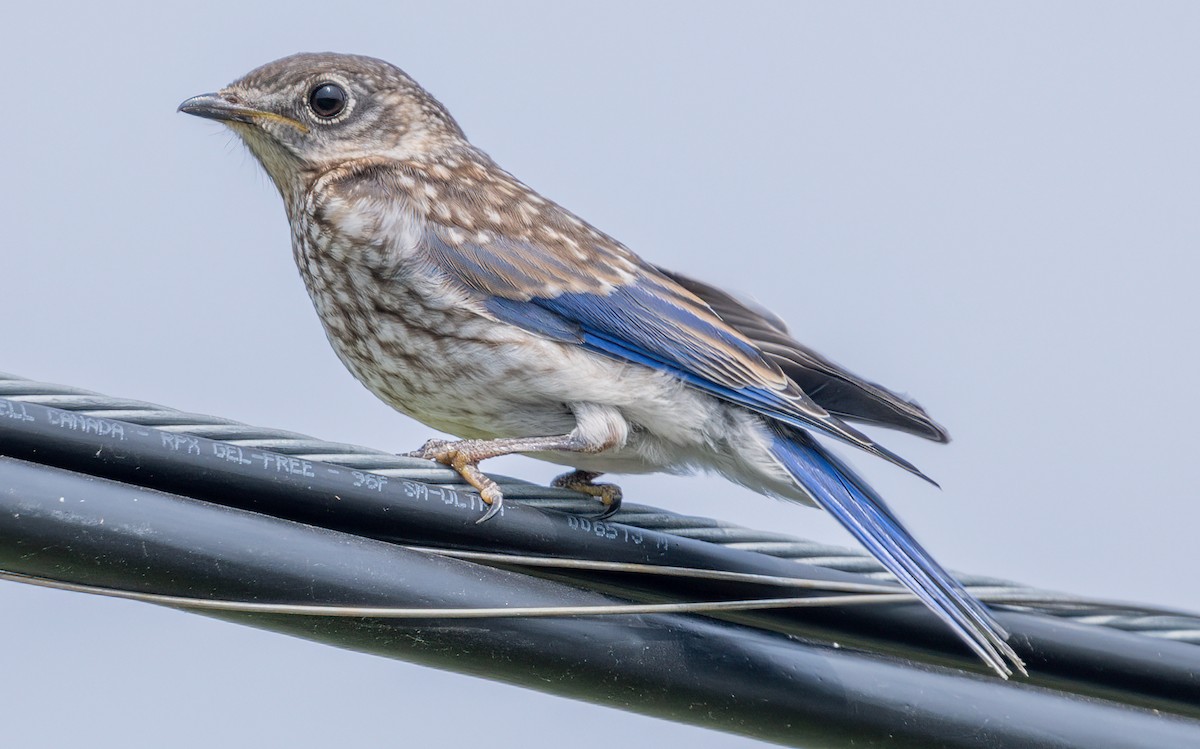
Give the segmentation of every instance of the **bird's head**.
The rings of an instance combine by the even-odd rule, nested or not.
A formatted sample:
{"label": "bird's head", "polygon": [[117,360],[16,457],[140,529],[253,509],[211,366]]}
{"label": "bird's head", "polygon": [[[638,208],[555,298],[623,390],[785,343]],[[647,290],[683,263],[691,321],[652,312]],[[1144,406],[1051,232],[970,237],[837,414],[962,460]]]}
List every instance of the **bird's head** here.
{"label": "bird's head", "polygon": [[296,194],[320,174],[352,162],[431,160],[466,143],[461,130],[444,107],[397,67],[375,58],[327,53],[302,53],[277,60],[254,70],[218,92],[192,97],[181,104],[178,111],[223,122],[236,132],[262,164],[285,197]]}

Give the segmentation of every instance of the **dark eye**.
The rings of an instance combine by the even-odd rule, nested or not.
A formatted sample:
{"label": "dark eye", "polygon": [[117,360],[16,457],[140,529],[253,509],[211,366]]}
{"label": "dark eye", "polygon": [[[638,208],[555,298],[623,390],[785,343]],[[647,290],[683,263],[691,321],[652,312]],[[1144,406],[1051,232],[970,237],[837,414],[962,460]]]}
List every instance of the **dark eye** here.
{"label": "dark eye", "polygon": [[346,91],[339,85],[332,83],[322,83],[313,89],[309,97],[309,104],[313,112],[321,118],[332,118],[338,115],[345,109],[348,98]]}

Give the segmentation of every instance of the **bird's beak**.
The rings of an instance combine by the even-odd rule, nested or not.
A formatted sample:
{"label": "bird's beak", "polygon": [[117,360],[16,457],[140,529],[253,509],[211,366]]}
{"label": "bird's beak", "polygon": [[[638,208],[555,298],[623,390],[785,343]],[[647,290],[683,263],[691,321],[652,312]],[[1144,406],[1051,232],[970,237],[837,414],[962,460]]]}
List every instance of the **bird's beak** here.
{"label": "bird's beak", "polygon": [[260,111],[233,103],[216,93],[209,93],[192,97],[179,104],[178,111],[197,116],[214,120],[240,122],[249,124],[254,122],[254,117],[263,115]]}
{"label": "bird's beak", "polygon": [[235,122],[247,124],[254,124],[266,120],[281,122],[304,132],[308,131],[307,126],[291,118],[271,112],[256,109],[232,102],[218,93],[208,93],[189,98],[180,104],[177,111],[209,119],[225,122]]}

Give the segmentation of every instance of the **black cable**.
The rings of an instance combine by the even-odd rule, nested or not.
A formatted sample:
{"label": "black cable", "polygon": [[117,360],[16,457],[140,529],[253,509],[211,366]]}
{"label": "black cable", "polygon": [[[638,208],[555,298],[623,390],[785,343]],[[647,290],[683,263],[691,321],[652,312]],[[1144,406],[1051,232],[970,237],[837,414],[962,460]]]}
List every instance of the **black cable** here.
{"label": "black cable", "polygon": [[[190,497],[347,534],[352,538],[457,548],[693,567],[825,580],[877,583],[870,578],[608,522],[601,523],[509,503],[503,516],[476,526],[482,506],[477,497],[464,491],[395,478],[384,480],[345,468],[22,402],[0,399],[0,453],[59,468],[114,479]],[[1030,666],[1033,684],[1194,717],[1200,716],[1200,648],[1030,613],[1003,610],[999,616]],[[721,618],[747,626],[709,623],[723,633],[719,647],[739,651],[730,638],[767,637],[775,650],[797,641],[777,638],[780,633],[840,645],[841,651],[821,657],[841,659],[850,647],[902,656],[921,678],[951,678],[950,671],[917,667],[911,660],[983,671],[966,650],[920,605],[896,605],[723,614]],[[804,595],[802,591],[782,587],[572,570],[523,570],[503,579],[558,586],[585,587],[635,602]],[[110,579],[63,577],[63,567],[33,569],[5,562],[9,570],[115,586],[171,594],[171,587],[144,587],[159,574],[148,570],[133,579],[123,573],[129,566],[118,544],[84,566],[92,574],[112,568],[121,573]],[[239,567],[226,558],[221,564],[227,578],[209,590],[211,569],[204,573],[204,595],[271,600],[288,589],[260,585],[263,579],[249,576],[253,590],[239,588]],[[936,704],[938,691],[916,692],[908,685],[892,695],[874,694],[869,704],[893,702],[891,716],[912,708],[936,714],[950,706]],[[227,547],[225,513],[207,504],[213,516],[198,527],[194,540],[202,554]],[[55,533],[49,525],[43,537],[77,554],[80,546],[68,524]],[[295,628],[282,617],[221,615],[278,629]],[[364,602],[356,598],[318,596],[298,599],[302,602],[348,604]],[[0,555],[8,560],[8,544],[24,543],[16,526],[10,538],[0,537]],[[773,737],[722,719],[717,727],[767,738]],[[531,677],[519,666],[516,673],[490,675],[520,684]],[[481,606],[486,599],[463,595],[447,606]],[[389,646],[386,654],[421,661],[421,657]],[[194,595],[196,578],[170,576],[191,583],[178,595]],[[413,625],[392,622],[373,625],[397,632]],[[403,597],[373,600],[377,605],[402,606]],[[896,665],[884,660],[855,656],[855,663]],[[1000,686],[993,676],[984,678],[992,687],[1029,691],[1029,687]],[[815,729],[801,721],[801,735],[809,742]],[[666,708],[644,706],[642,711],[667,717]],[[358,647],[341,637],[323,638],[346,647]],[[274,542],[264,542],[259,553],[276,553]],[[343,632],[346,624],[312,625]],[[8,484],[8,466],[0,476],[0,490]],[[673,616],[671,622],[697,619]],[[520,632],[522,624],[503,625]],[[287,573],[302,576],[309,568]]]}
{"label": "black cable", "polygon": [[[691,616],[665,615],[582,618],[402,621],[377,619],[219,614],[221,618],[349,648],[489,678],[611,706],[795,746],[828,747],[882,743],[898,747],[1125,747],[1133,744],[1167,749],[1196,746],[1200,723],[1100,701],[813,644],[768,631]],[[190,596],[289,602],[335,602],[414,607],[596,605],[616,599],[570,585],[411,550],[380,541],[9,458],[0,458],[0,566],[10,570],[104,586]]]}
{"label": "black cable", "polygon": [[[20,414],[22,418],[0,418],[0,453],[380,540],[430,546],[728,570],[813,579],[870,582],[870,578],[611,523],[601,523],[509,503],[501,516],[480,526],[474,523],[484,508],[476,494],[392,477],[384,481],[346,468],[36,405],[0,399],[0,413]],[[1030,667],[1030,683],[1200,718],[1200,648],[1016,611],[1000,611],[999,618]],[[901,604],[866,608],[837,608],[731,613],[722,618],[780,632],[986,673],[970,652],[919,604]],[[708,581],[648,580],[643,576],[538,570],[529,573],[578,583],[640,601],[749,597],[745,586]],[[749,595],[784,598],[797,592],[770,586],[755,586]]]}

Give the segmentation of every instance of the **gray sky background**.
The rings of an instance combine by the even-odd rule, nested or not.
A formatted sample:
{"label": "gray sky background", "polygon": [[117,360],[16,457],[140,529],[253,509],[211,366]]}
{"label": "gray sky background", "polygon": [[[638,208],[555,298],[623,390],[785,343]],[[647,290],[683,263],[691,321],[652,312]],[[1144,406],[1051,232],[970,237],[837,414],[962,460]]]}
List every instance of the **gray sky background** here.
{"label": "gray sky background", "polygon": [[[223,128],[174,113],[182,98],[218,88],[257,65],[292,52],[329,50],[377,55],[401,66],[449,106],[472,140],[525,181],[659,263],[749,294],[784,316],[800,339],[864,375],[916,396],[956,437],[948,448],[892,433],[881,438],[942,483],[942,492],[864,456],[851,455],[943,564],[1056,589],[1200,610],[1194,573],[1200,512],[1194,487],[1200,210],[1200,5],[1193,3],[886,3],[604,4],[246,3],[7,8],[2,63],[4,170],[0,198],[5,243],[0,281],[0,370],[400,452],[420,445],[430,431],[377,402],[344,371],[328,347],[293,266],[282,204],[266,176]],[[742,745],[739,739],[145,606],[0,584],[0,718],[11,746],[418,745],[593,748],[687,740],[694,748]],[[819,512],[766,500],[716,479],[648,477],[625,480],[626,498],[849,545],[851,539]],[[547,481],[557,469],[518,457],[494,462],[492,469]]]}

